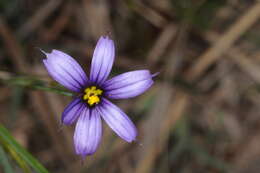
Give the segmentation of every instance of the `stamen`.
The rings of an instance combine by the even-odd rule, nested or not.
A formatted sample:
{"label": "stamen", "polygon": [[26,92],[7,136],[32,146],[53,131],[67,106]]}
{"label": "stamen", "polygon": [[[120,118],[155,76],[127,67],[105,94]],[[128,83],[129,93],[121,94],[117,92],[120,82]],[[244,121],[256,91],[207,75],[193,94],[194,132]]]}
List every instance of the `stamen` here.
{"label": "stamen", "polygon": [[89,106],[94,106],[92,105],[96,104],[100,103],[100,96],[101,96],[103,92],[100,88],[99,90],[96,86],[92,86],[87,88],[84,90],[85,93],[83,97],[83,100],[87,101],[87,102]]}

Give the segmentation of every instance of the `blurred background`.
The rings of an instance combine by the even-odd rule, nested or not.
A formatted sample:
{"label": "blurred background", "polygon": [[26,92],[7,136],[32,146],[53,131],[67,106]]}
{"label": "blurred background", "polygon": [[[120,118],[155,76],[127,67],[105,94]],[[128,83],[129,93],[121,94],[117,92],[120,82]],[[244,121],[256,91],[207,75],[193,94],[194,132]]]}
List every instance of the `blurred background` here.
{"label": "blurred background", "polygon": [[[260,47],[260,1],[254,0],[101,0],[0,0],[0,124],[8,129],[17,142],[33,155],[45,167],[52,173],[85,173],[89,172],[100,173],[225,173],[260,173]],[[144,94],[133,99],[113,101],[127,113],[137,126],[139,133],[137,142],[129,144],[118,138],[105,123],[101,145],[95,154],[89,157],[82,163],[82,159],[74,154],[73,139],[74,126],[60,127],[60,119],[62,111],[72,98],[58,93],[39,90],[35,86],[38,80],[48,86],[58,86],[48,75],[42,63],[44,56],[38,48],[49,52],[53,49],[58,49],[69,54],[77,60],[88,74],[93,51],[98,38],[109,33],[116,44],[116,58],[111,76],[127,71],[141,69],[150,69],[153,73],[161,72],[155,79],[155,85]],[[7,160],[15,173],[31,171],[22,167],[7,146],[0,151],[6,154]],[[6,172],[6,164],[0,164],[0,172]]]}

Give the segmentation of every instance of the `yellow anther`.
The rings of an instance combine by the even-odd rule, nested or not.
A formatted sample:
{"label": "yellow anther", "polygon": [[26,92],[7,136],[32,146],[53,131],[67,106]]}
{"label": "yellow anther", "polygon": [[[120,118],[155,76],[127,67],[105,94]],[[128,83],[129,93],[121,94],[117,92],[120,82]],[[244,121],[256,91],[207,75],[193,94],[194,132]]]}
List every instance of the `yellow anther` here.
{"label": "yellow anther", "polygon": [[96,94],[99,95],[103,94],[102,93],[102,90],[98,89],[97,91],[96,89]]}
{"label": "yellow anther", "polygon": [[84,100],[87,100],[88,99],[88,95],[85,94],[83,97]]}
{"label": "yellow anther", "polygon": [[88,100],[88,104],[91,106],[94,104],[96,104],[100,102],[100,98],[97,96],[90,96]]}
{"label": "yellow anther", "polygon": [[100,98],[99,97],[102,93],[103,91],[101,89],[97,89],[97,87],[96,86],[93,86],[89,87],[84,90],[85,94],[84,93],[83,99],[87,101],[87,103],[91,106],[95,104],[98,104],[100,102]]}

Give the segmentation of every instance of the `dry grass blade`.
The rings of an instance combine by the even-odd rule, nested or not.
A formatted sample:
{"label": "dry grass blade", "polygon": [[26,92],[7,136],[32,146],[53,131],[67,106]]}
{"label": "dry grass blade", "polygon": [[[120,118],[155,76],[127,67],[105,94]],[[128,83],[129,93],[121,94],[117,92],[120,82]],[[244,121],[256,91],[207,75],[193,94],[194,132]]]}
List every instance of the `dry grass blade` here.
{"label": "dry grass blade", "polygon": [[[138,165],[136,169],[138,173],[150,172],[153,167],[156,157],[160,152],[162,148],[160,147],[166,145],[170,128],[169,129],[170,125],[166,126],[167,122],[173,123],[175,122],[169,121],[173,118],[168,113],[169,110],[172,110],[172,104],[173,96],[175,91],[168,82],[172,80],[177,71],[179,70],[182,59],[184,52],[187,39],[187,32],[189,29],[189,25],[184,22],[179,28],[177,35],[176,41],[173,47],[169,53],[169,58],[165,66],[166,67],[164,75],[164,80],[163,85],[159,86],[158,95],[156,98],[155,105],[151,110],[150,114],[148,119],[143,126],[144,128],[144,136],[146,136],[145,140],[143,143],[145,149],[139,152],[139,158]],[[187,101],[185,96],[184,98],[180,97],[176,104],[179,104],[183,105],[183,109],[177,114],[173,115],[177,120],[183,113],[185,107],[187,106],[182,103]],[[165,126],[169,128],[167,128],[162,130],[160,129]],[[153,135],[150,133],[153,132]]]}
{"label": "dry grass blade", "polygon": [[103,34],[111,33],[112,36],[113,34],[113,29],[111,23],[110,17],[108,9],[108,4],[106,1],[102,0],[98,4],[98,2],[93,3],[92,1],[84,0],[82,5],[85,21],[87,21],[87,23],[84,22],[83,26],[85,26],[84,30],[85,28],[84,34],[87,30],[88,31],[86,34],[93,37],[95,39],[99,38],[100,35],[105,35]]}
{"label": "dry grass blade", "polygon": [[[260,82],[260,78],[259,74],[260,74],[259,66],[246,56],[238,47],[232,46],[228,49],[230,50],[223,55],[225,55],[227,56],[239,66],[255,80],[255,81]],[[206,35],[207,40],[213,43],[214,41],[215,39],[216,41],[219,36],[217,35],[219,34],[208,32]]]}
{"label": "dry grass blade", "polygon": [[54,40],[59,37],[59,36],[69,22],[69,20],[71,16],[73,11],[73,7],[74,7],[72,3],[67,3],[63,9],[61,13],[54,22],[54,24],[44,32],[42,36],[44,41],[47,42]]}
{"label": "dry grass blade", "polygon": [[232,48],[231,48],[228,54],[233,61],[240,66],[242,70],[243,70],[257,82],[260,83],[260,69],[258,65],[253,62],[240,51],[238,49]]}
{"label": "dry grass blade", "polygon": [[135,11],[140,15],[144,17],[144,18],[155,26],[159,28],[161,28],[165,26],[167,22],[167,20],[157,12],[151,8],[150,8],[147,6],[146,6],[139,1],[135,1],[135,2],[132,7],[134,11]]}
{"label": "dry grass blade", "polygon": [[238,19],[236,23],[234,24],[214,43],[212,47],[211,47],[201,55],[195,65],[193,66],[188,75],[189,76],[188,78],[193,80],[200,76],[207,68],[220,58],[222,58],[220,56],[227,51],[234,42],[259,19],[260,15],[260,2],[256,2],[248,11],[246,11],[244,15]]}
{"label": "dry grass blade", "polygon": [[155,42],[149,53],[148,52],[147,60],[150,61],[150,64],[153,65],[157,64],[160,58],[166,50],[166,48],[167,48],[174,37],[176,33],[176,26],[173,24],[169,24],[165,26],[162,31],[158,38]]}
{"label": "dry grass blade", "polygon": [[26,70],[26,65],[23,60],[24,58],[24,56],[18,52],[22,52],[21,48],[19,46],[16,41],[14,36],[10,30],[7,26],[4,20],[0,17],[0,34],[3,39],[4,43],[5,46],[7,51],[13,59],[17,65],[17,68],[21,71],[25,72]]}
{"label": "dry grass blade", "polygon": [[51,15],[54,10],[61,4],[62,0],[51,0],[44,5],[38,10],[36,11],[35,15],[34,15],[26,22],[21,26],[17,32],[17,33],[21,38],[25,38],[26,37],[38,28],[49,15]]}

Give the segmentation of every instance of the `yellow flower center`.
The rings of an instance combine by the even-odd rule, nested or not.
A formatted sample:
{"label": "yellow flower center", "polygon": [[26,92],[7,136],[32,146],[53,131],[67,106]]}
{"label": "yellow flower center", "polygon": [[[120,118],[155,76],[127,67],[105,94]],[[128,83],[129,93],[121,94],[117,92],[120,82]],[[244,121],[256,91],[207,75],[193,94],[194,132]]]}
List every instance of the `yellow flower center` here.
{"label": "yellow flower center", "polygon": [[98,104],[100,101],[100,96],[102,95],[103,91],[101,89],[97,89],[97,87],[96,86],[92,86],[87,88],[84,90],[85,95],[84,93],[83,100],[87,101],[87,103],[91,106],[95,105],[93,104]]}

